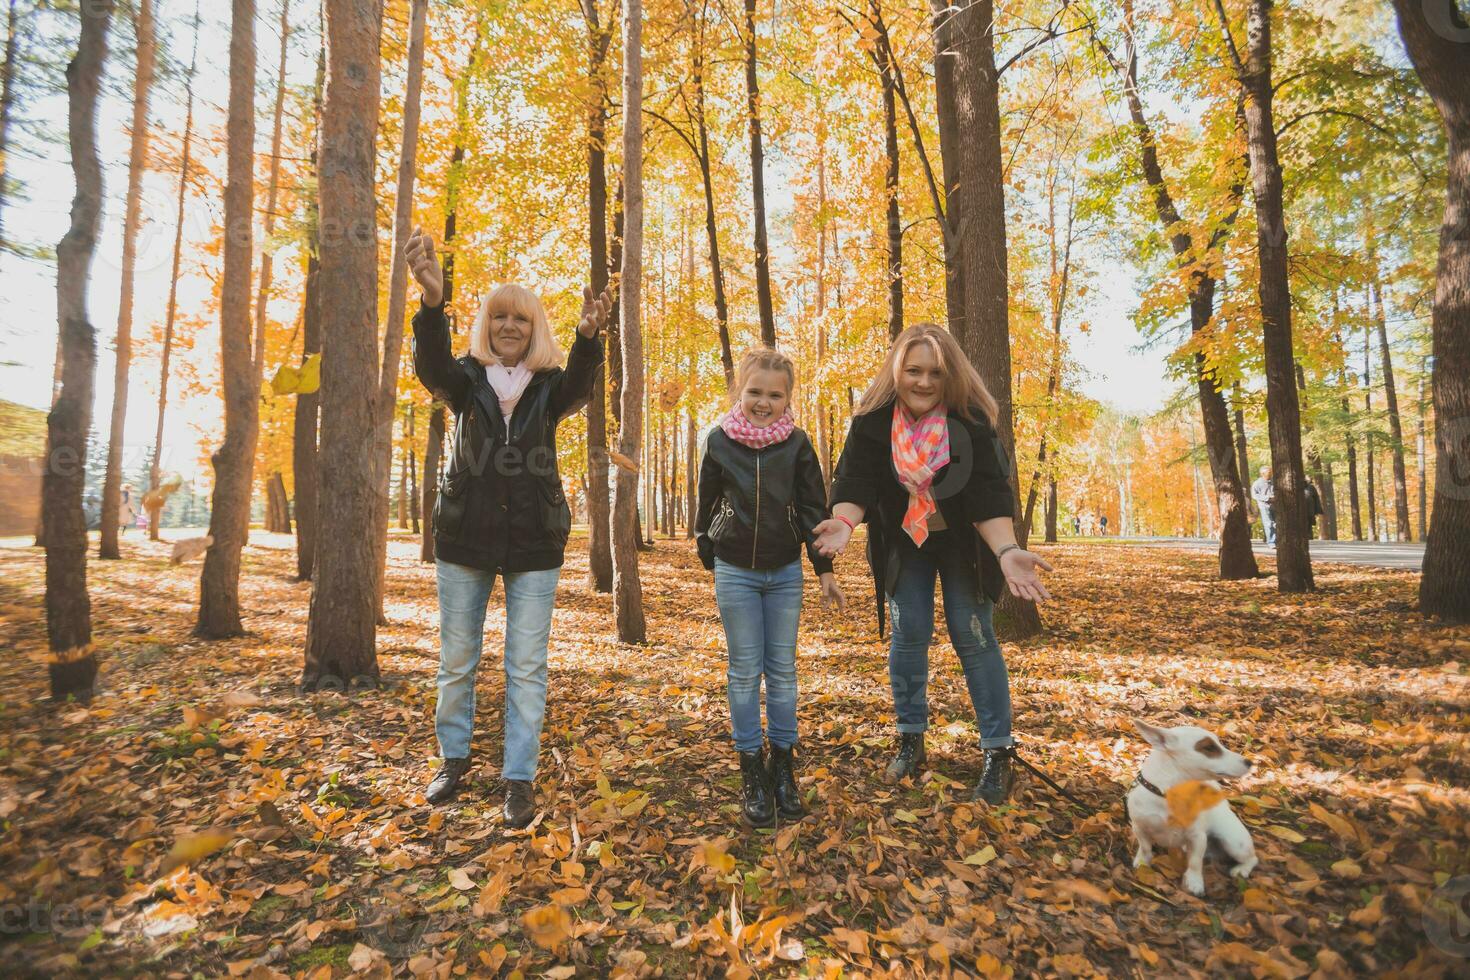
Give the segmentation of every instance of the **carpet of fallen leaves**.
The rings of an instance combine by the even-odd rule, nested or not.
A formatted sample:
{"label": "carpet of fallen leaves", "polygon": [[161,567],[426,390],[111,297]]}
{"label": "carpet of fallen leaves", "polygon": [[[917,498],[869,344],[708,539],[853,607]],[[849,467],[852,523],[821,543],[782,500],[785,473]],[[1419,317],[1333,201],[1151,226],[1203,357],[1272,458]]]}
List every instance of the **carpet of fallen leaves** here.
{"label": "carpet of fallen leaves", "polygon": [[[1470,631],[1425,625],[1413,612],[1415,575],[1319,565],[1315,595],[1279,596],[1273,579],[1220,584],[1211,555],[1093,543],[1046,548],[1057,569],[1044,637],[1007,647],[1023,752],[1087,805],[1078,808],[1024,773],[1011,806],[968,803],[980,759],[972,712],[951,646],[935,642],[929,770],[916,785],[886,786],[878,776],[895,740],[884,654],[860,557],[838,563],[851,603],[846,615],[823,615],[810,575],[800,654],[801,784],[813,813],[802,823],[757,834],[741,825],[725,701],[723,641],[709,579],[684,540],[662,541],[642,559],[650,644],[633,648],[614,641],[610,597],[587,592],[585,541],[573,541],[558,593],[536,824],[527,832],[504,832],[498,814],[503,606],[492,598],[471,786],[452,806],[429,808],[421,794],[432,769],[437,627],[433,577],[406,536],[392,542],[387,626],[378,633],[385,690],[350,695],[297,693],[310,585],[292,581],[291,539],[255,531],[245,555],[242,588],[248,637],[221,643],[191,638],[199,566],[169,567],[166,544],[124,541],[124,561],[90,563],[102,685],[90,707],[47,703],[40,551],[0,548],[0,954],[10,975],[450,976],[1053,975],[1465,975],[1464,934],[1430,942],[1424,917],[1470,868]],[[1122,797],[1145,752],[1130,718],[1199,723],[1258,764],[1230,793],[1262,856],[1253,878],[1239,885],[1211,864],[1203,901],[1182,891],[1177,853],[1135,872]]]}

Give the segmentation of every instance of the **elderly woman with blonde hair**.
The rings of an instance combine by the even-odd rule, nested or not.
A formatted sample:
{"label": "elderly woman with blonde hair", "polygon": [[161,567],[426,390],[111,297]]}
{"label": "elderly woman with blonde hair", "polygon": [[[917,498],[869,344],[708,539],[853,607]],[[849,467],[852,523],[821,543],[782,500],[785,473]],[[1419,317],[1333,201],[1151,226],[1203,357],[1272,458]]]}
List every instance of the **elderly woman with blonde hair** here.
{"label": "elderly woman with blonde hair", "polygon": [[475,673],[481,654],[487,605],[497,575],[504,583],[506,615],[504,636],[505,712],[502,776],[506,786],[503,813],[507,826],[526,827],[535,816],[534,784],[547,691],[547,649],[556,588],[571,523],[558,470],[555,434],[559,422],[586,405],[603,351],[599,333],[613,304],[608,290],[598,297],[585,288],[581,318],[565,363],[537,294],[519,285],[500,285],[483,300],[474,324],[468,355],[453,357],[443,306],[443,276],[431,238],[417,228],[405,247],[410,267],[423,292],[422,306],[413,321],[413,359],[416,376],[435,397],[449,405],[457,421],[433,513],[441,641],[435,726],[442,762],[426,793],[431,804],[451,800],[468,768],[475,710]]}

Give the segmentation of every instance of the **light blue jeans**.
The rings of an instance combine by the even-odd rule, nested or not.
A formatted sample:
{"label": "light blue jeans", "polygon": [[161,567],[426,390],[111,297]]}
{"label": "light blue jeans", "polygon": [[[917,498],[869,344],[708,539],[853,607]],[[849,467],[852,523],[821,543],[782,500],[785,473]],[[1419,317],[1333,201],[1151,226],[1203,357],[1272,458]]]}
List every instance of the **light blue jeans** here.
{"label": "light blue jeans", "polygon": [[[511,780],[532,780],[536,772],[547,690],[547,646],[560,568],[503,574],[506,611],[504,666],[506,677],[504,740],[502,777]],[[468,758],[475,717],[475,676],[482,649],[486,611],[496,574],[440,560],[436,561],[441,643],[435,723],[441,755],[445,758]]]}
{"label": "light blue jeans", "polygon": [[778,569],[748,570],[715,558],[715,594],[727,641],[728,656],[727,689],[734,743],[739,752],[759,752],[764,745],[761,718],[761,688],[764,675],[769,738],[774,747],[789,748],[797,742],[797,715],[796,644],[802,600],[802,572],[800,559]]}
{"label": "light blue jeans", "polygon": [[982,748],[998,748],[1014,745],[1011,729],[1012,711],[1007,668],[992,626],[992,602],[980,594],[977,581],[961,554],[951,547],[933,547],[923,550],[904,548],[895,593],[889,600],[891,632],[889,671],[899,731],[903,733],[924,732],[928,727],[927,687],[929,671],[929,649],[934,635],[935,577],[940,579],[948,631],[959,660],[979,725]]}

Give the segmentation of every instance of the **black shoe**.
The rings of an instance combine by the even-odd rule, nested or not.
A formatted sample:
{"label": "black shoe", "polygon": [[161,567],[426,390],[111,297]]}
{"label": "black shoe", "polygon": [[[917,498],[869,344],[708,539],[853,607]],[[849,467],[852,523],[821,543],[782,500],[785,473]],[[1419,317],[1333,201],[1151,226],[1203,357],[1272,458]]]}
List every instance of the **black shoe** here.
{"label": "black shoe", "polygon": [[1012,747],[984,749],[984,766],[980,780],[972,796],[974,801],[998,805],[1008,800],[1014,783],[1014,772],[1013,767],[1014,751]]}
{"label": "black shoe", "polygon": [[885,769],[885,777],[888,782],[897,782],[907,777],[920,775],[926,760],[924,737],[923,733],[901,733],[898,753]]}
{"label": "black shoe", "polygon": [[752,826],[765,827],[772,825],[775,819],[775,805],[763,752],[739,752],[743,780],[742,807],[743,816]]}
{"label": "black shoe", "polygon": [[425,793],[429,804],[439,804],[453,799],[456,794],[460,780],[469,768],[469,758],[445,758]]}
{"label": "black shoe", "polygon": [[793,821],[802,819],[806,814],[794,775],[793,748],[772,745],[770,752],[770,764],[769,777],[774,793],[778,814],[782,820]]}
{"label": "black shoe", "polygon": [[506,780],[506,792],[503,810],[504,823],[511,828],[522,829],[531,823],[536,813],[534,785],[530,780]]}

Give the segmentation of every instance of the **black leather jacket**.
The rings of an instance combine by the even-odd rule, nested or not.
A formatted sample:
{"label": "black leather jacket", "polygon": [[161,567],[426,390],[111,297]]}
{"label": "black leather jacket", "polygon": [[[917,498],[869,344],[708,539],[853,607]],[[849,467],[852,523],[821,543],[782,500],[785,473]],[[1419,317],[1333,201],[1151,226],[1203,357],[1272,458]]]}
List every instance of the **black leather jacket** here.
{"label": "black leather jacket", "polygon": [[483,366],[470,356],[452,357],[448,326],[441,307],[422,307],[413,319],[413,357],[416,376],[435,397],[449,404],[455,415],[455,426],[433,513],[436,556],[446,561],[491,571],[516,572],[560,567],[572,519],[558,472],[555,433],[558,423],[586,403],[603,352],[601,341],[577,334],[564,367],[537,372],[516,405],[508,428]]}
{"label": "black leather jacket", "polygon": [[718,426],[709,432],[700,471],[695,528],[697,549],[706,568],[713,569],[715,557],[747,569],[776,569],[798,559],[803,543],[814,570],[818,575],[832,571],[832,560],[817,553],[812,530],[829,516],[819,462],[806,434],[797,428],[784,441],[755,450],[732,439]]}

